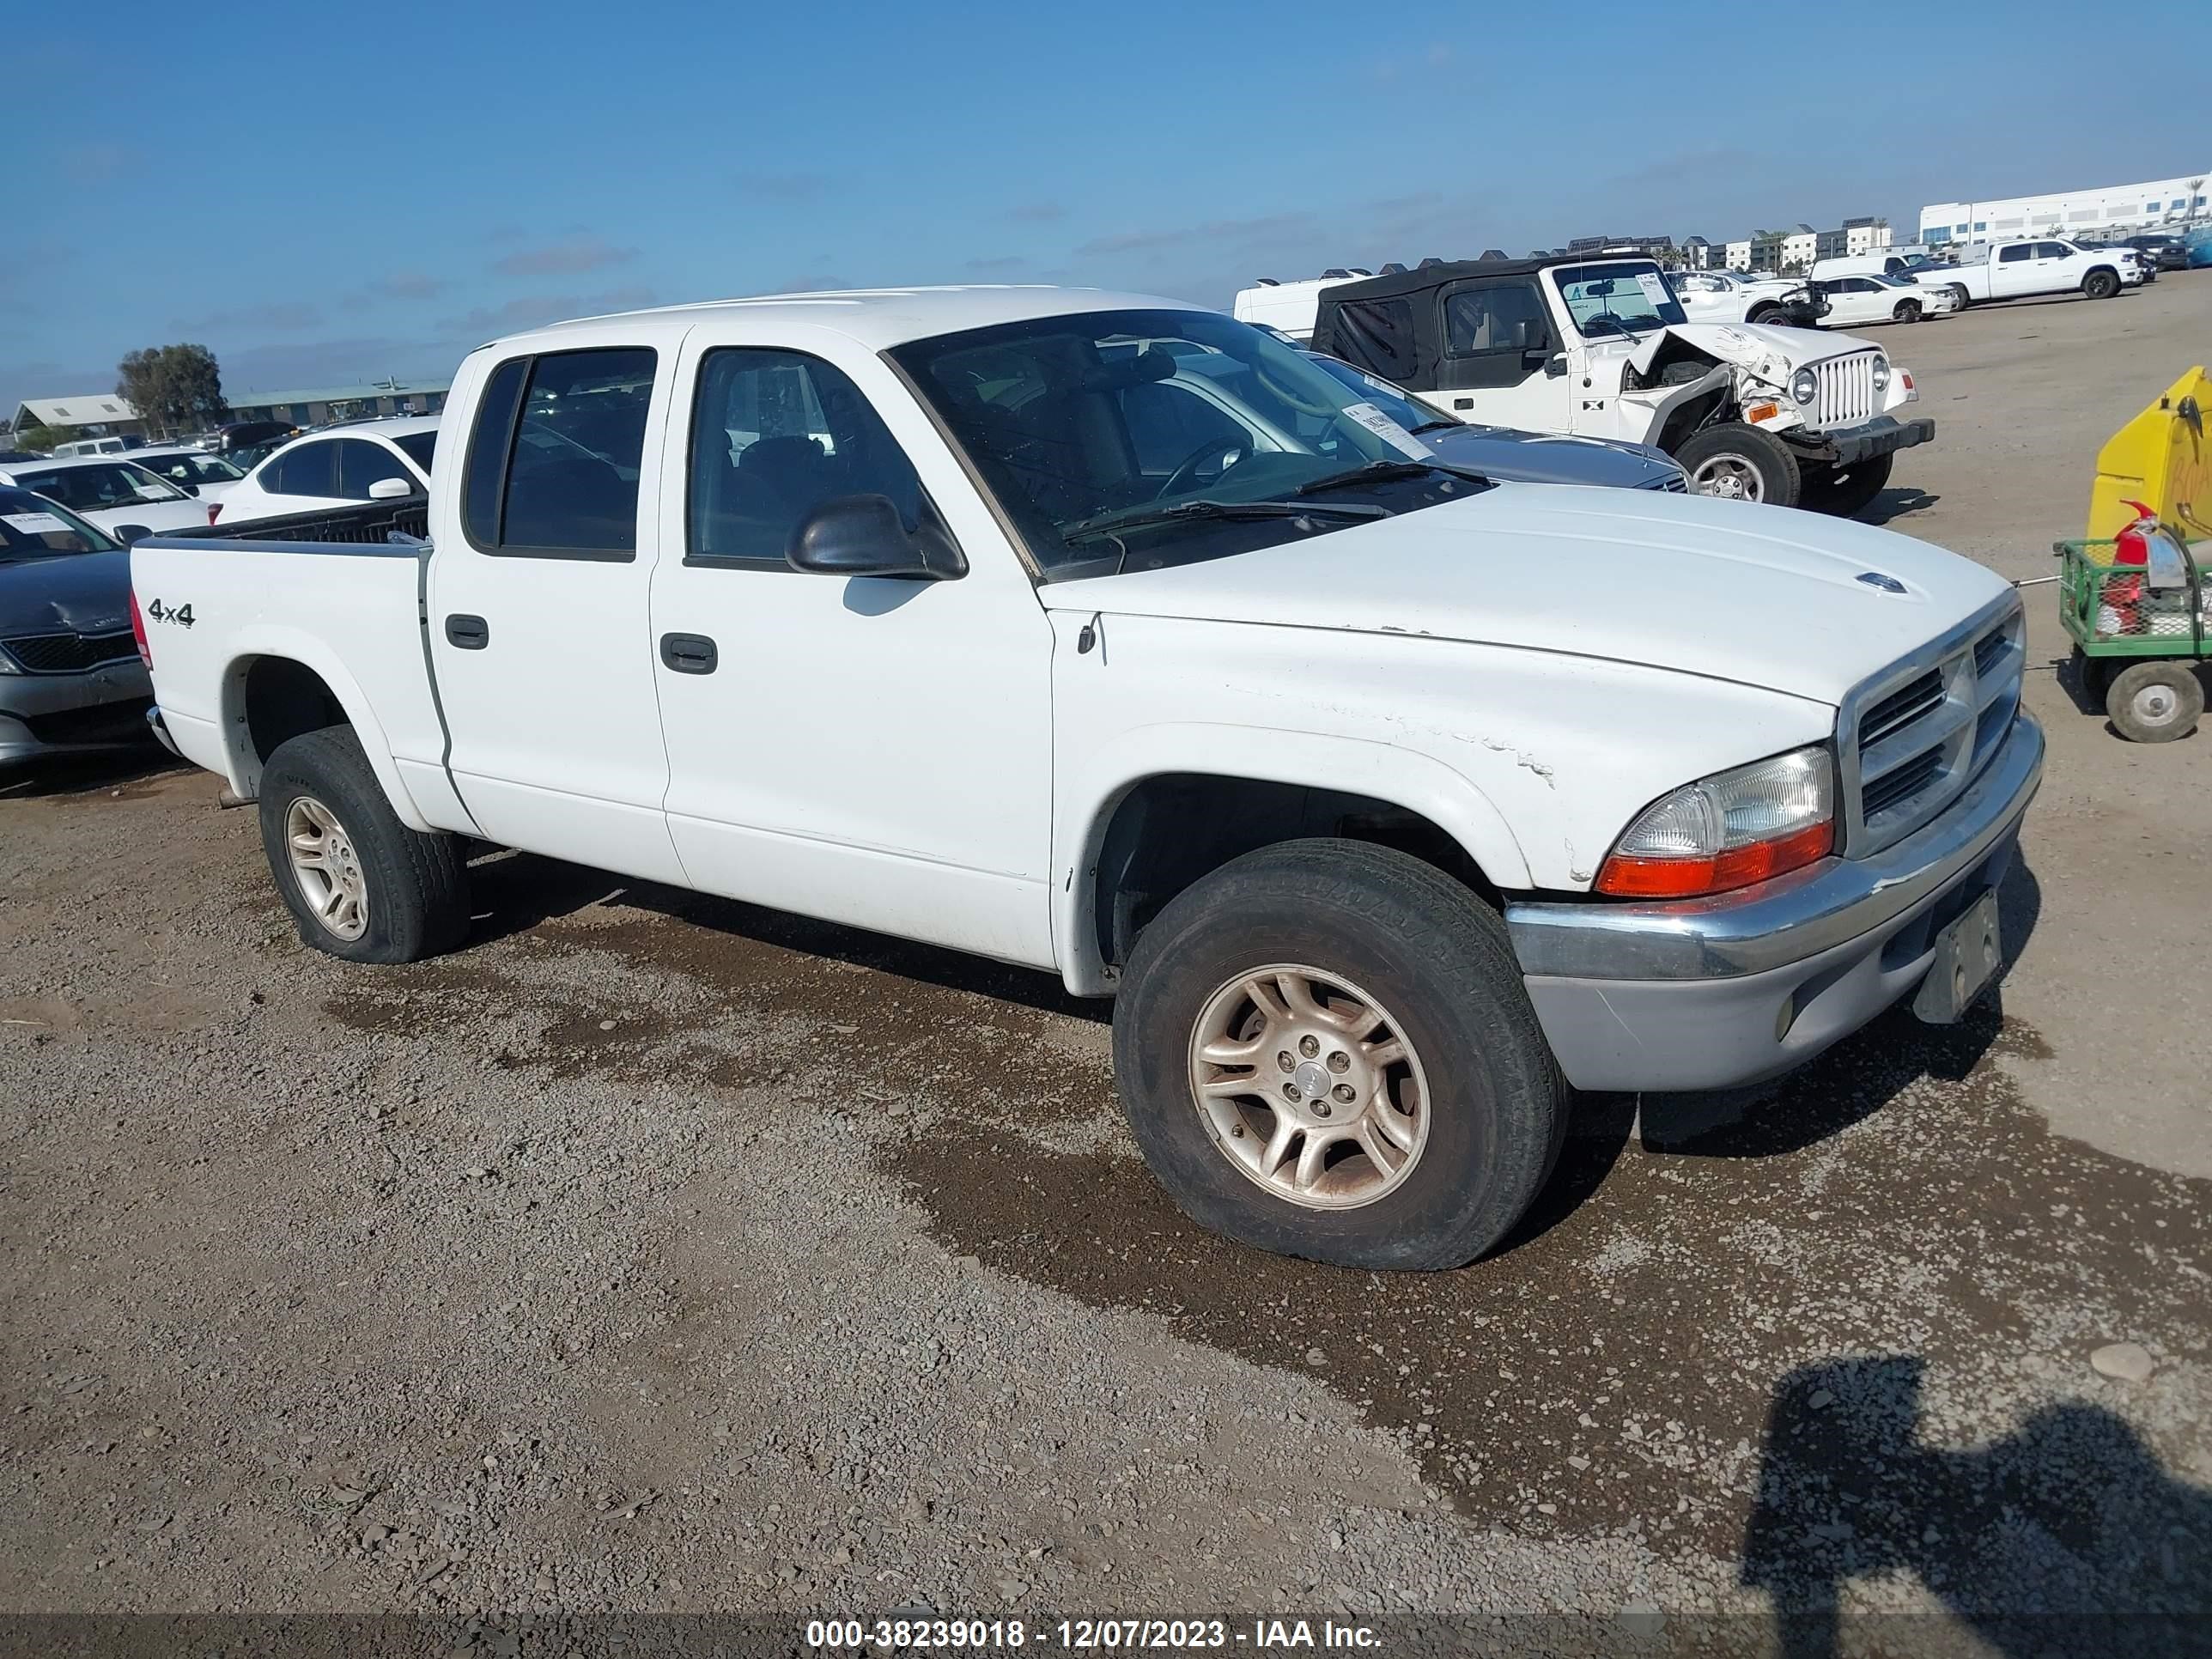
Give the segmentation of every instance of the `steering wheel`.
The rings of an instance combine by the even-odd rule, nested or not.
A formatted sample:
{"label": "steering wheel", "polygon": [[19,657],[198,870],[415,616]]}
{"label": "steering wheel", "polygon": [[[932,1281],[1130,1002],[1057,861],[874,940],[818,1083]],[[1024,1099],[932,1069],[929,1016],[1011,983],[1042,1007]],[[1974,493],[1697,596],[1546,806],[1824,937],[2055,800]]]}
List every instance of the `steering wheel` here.
{"label": "steering wheel", "polygon": [[1208,462],[1218,461],[1217,477],[1255,454],[1255,445],[1247,438],[1211,440],[1199,447],[1174,470],[1157,493],[1156,499],[1165,499],[1195,483],[1198,473]]}

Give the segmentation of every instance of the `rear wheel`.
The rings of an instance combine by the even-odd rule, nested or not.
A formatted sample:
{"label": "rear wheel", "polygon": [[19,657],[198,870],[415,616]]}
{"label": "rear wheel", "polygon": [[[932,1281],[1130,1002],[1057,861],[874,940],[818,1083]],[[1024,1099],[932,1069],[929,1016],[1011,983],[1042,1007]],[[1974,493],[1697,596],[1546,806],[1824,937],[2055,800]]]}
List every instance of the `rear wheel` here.
{"label": "rear wheel", "polygon": [[469,929],[465,871],[459,842],[453,836],[413,831],[398,820],[351,727],[340,726],[310,732],[279,744],[264,769],[258,810],[264,850],[281,894],[297,921],[302,943],[346,960],[377,963],[410,963],[458,945]]}
{"label": "rear wheel", "polygon": [[2112,677],[2106,694],[2106,709],[2115,727],[2131,742],[2148,743],[2171,741],[2187,736],[2195,727],[2204,707],[2204,690],[2191,664],[2182,661],[2154,661],[2132,664]]}
{"label": "rear wheel", "polygon": [[2120,289],[2120,280],[2115,272],[2101,269],[2091,272],[2084,280],[2082,289],[2084,295],[2092,300],[2105,300],[2116,296]]}
{"label": "rear wheel", "polygon": [[1868,507],[1888,483],[1893,465],[1893,454],[1886,453],[1843,468],[1823,466],[1804,471],[1799,505],[1805,508],[1837,516],[1852,517]]}
{"label": "rear wheel", "polygon": [[1690,477],[1692,493],[1720,498],[1787,506],[1798,504],[1801,482],[1798,464],[1793,453],[1776,437],[1747,424],[1735,422],[1704,429],[1692,435],[1675,453]]}
{"label": "rear wheel", "polygon": [[1116,1085],[1147,1164],[1178,1206],[1202,1226],[1262,1249],[1361,1268],[1437,1269],[1462,1265],[1498,1244],[1522,1215],[1551,1172],[1566,1132],[1568,1095],[1526,994],[1500,919],[1459,883],[1406,854],[1358,842],[1316,839],[1268,847],[1233,861],[1177,896],[1138,939],[1114,1018]]}

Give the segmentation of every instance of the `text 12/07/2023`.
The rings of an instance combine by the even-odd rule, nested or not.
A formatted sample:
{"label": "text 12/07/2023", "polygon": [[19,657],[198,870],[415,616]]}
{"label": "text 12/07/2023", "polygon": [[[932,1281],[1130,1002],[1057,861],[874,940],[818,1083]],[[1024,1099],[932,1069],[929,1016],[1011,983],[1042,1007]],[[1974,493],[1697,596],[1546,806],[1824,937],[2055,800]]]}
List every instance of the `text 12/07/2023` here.
{"label": "text 12/07/2023", "polygon": [[805,1630],[805,1644],[815,1649],[945,1650],[1018,1649],[1030,1645],[1076,1651],[1218,1650],[1239,1648],[1258,1653],[1323,1649],[1370,1650],[1381,1645],[1380,1633],[1364,1625],[1264,1618],[1235,1624],[1222,1619],[1072,1619],[1032,1626],[1018,1620],[897,1617],[866,1620],[856,1619],[809,1621]]}

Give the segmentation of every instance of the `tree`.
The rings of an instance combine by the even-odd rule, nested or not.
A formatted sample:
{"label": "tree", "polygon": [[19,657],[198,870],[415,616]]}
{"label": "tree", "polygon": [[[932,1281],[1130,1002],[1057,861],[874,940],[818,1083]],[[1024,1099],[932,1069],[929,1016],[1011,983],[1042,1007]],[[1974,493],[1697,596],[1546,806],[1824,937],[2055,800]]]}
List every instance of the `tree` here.
{"label": "tree", "polygon": [[58,445],[70,441],[71,434],[66,429],[41,425],[33,425],[22,428],[15,434],[12,441],[14,447],[35,453],[50,453]]}
{"label": "tree", "polygon": [[132,351],[118,365],[118,394],[131,403],[149,428],[161,434],[198,429],[218,422],[226,410],[216,356],[202,344],[181,343]]}

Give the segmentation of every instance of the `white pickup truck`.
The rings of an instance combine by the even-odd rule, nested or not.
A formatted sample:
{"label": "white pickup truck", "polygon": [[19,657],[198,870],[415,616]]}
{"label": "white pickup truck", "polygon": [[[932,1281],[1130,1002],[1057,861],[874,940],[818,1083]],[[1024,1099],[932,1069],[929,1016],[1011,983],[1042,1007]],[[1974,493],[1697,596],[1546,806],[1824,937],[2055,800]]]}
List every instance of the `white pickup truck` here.
{"label": "white pickup truck", "polygon": [[1971,305],[2073,292],[2091,299],[2112,299],[2127,288],[2142,286],[2145,270],[2134,249],[2123,248],[2084,249],[2064,239],[2045,238],[1998,242],[1962,250],[1957,267],[1942,276],[1940,281],[1961,290]]}
{"label": "white pickup truck", "polygon": [[273,875],[308,945],[362,963],[410,961],[465,939],[469,848],[483,841],[1036,967],[1083,996],[1115,996],[1115,1072],[1133,1134],[1158,1178],[1198,1221],[1255,1244],[1363,1267],[1441,1267],[1500,1241],[1543,1184],[1565,1134],[1571,1090],[1691,1090],[1786,1071],[1909,995],[1926,1018],[1955,1020],[1998,971],[1995,894],[2042,768],[2041,732],[2018,708],[2023,650],[2016,594],[1981,567],[1887,531],[1688,495],[1492,482],[1453,465],[1291,345],[1216,313],[1100,292],[1005,288],[820,295],[709,304],[562,324],[482,347],[459,369],[427,497],[139,541],[132,595],[166,740],[258,806]]}
{"label": "white pickup truck", "polygon": [[1766,323],[1700,321],[1686,310],[1657,264],[1645,257],[1602,255],[1387,266],[1377,276],[1258,286],[1236,296],[1236,315],[1279,328],[1323,352],[1415,392],[1450,417],[1529,430],[1631,441],[1657,447],[1681,462],[1694,493],[1850,515],[1866,508],[1888,482],[1896,451],[1933,441],[1934,422],[1897,418],[1918,396],[1911,375],[1869,340]]}

